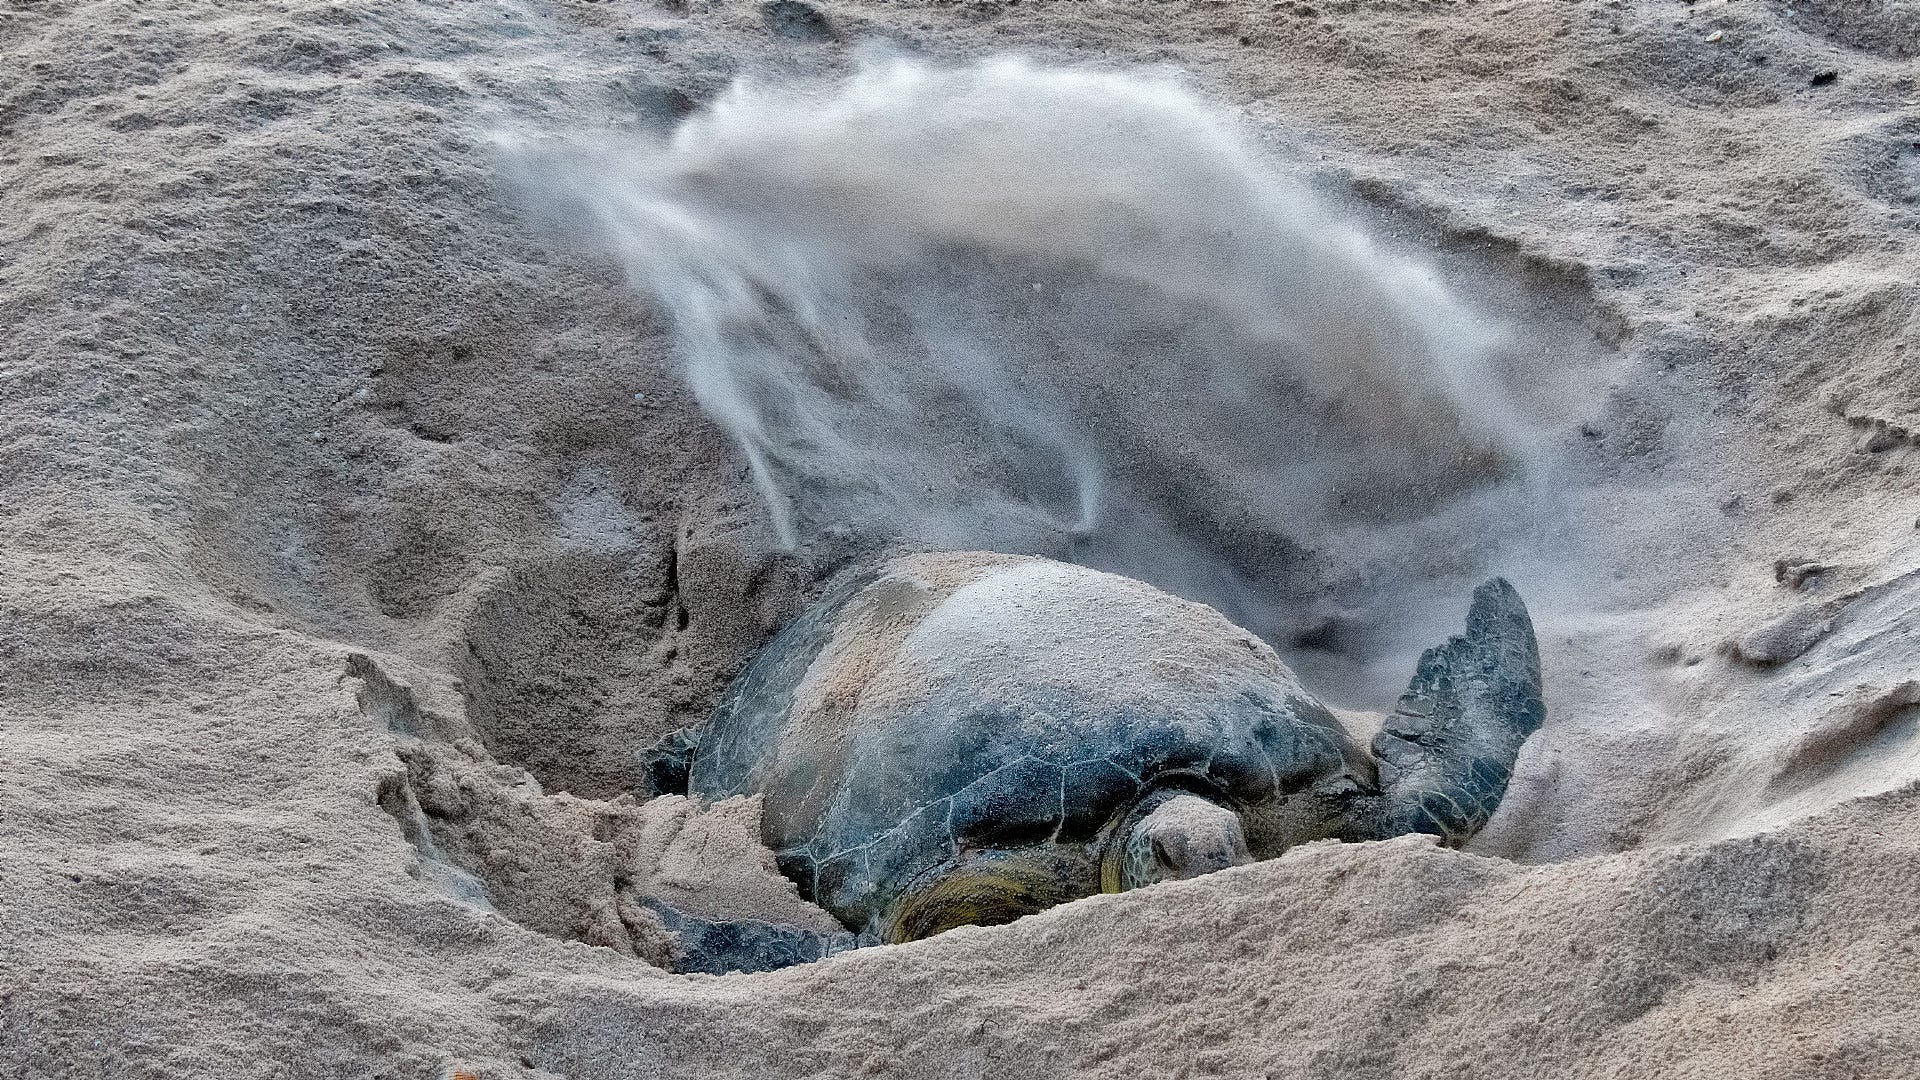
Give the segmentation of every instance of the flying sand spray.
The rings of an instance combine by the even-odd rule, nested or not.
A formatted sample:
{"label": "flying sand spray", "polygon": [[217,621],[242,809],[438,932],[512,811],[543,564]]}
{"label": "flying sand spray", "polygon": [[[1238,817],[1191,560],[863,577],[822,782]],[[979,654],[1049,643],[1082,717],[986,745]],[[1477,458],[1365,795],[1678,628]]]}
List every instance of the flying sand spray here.
{"label": "flying sand spray", "polygon": [[[957,68],[900,57],[870,57],[845,80],[801,85],[741,81],[660,141],[580,141],[528,168],[543,197],[586,209],[589,230],[665,308],[691,389],[740,446],[785,545],[918,546],[1046,553],[1143,579],[1215,607],[1267,637],[1299,635],[1299,601],[1334,582],[1390,585],[1398,579],[1479,572],[1416,524],[1507,497],[1537,451],[1485,362],[1499,331],[1458,302],[1427,267],[1383,251],[1327,201],[1277,172],[1237,122],[1170,77],[1058,68],[1006,57]],[[1490,535],[1516,514],[1504,504],[1466,511]]]}

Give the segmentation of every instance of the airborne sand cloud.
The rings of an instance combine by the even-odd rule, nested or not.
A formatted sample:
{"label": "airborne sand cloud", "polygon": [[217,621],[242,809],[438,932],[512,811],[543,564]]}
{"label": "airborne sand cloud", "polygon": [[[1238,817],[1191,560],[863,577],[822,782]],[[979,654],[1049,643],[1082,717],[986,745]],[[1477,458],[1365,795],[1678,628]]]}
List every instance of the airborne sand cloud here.
{"label": "airborne sand cloud", "polygon": [[1529,487],[1548,471],[1537,418],[1522,416],[1489,359],[1516,329],[1472,309],[1415,257],[1381,248],[1357,219],[1282,171],[1237,118],[1171,75],[1055,66],[1007,56],[959,66],[871,52],[849,76],[828,80],[742,79],[659,142],[633,136],[517,145],[529,195],[623,261],[637,284],[664,305],[691,387],[744,451],[785,543],[872,550],[887,544],[1051,553],[1146,579],[1208,603],[1286,642],[1290,617],[1330,578],[1358,578],[1388,593],[1432,572],[1421,520],[1476,493],[1481,537],[1526,531]]}

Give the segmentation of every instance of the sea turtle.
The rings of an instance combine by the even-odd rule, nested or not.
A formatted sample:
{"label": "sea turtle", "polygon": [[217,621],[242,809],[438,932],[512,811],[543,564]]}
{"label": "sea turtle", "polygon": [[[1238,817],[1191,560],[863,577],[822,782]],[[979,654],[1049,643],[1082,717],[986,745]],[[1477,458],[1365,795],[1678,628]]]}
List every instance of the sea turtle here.
{"label": "sea turtle", "polygon": [[1509,583],[1495,578],[1475,590],[1465,632],[1422,655],[1410,686],[1365,751],[1336,715],[1312,697],[1270,647],[1216,612],[1124,577],[1042,558],[972,552],[911,555],[846,576],[776,637],[732,684],[708,723],[668,738],[643,757],[643,787],[704,797],[763,796],[762,837],[801,892],[869,941],[906,942],[960,925],[1001,923],[1061,902],[1274,857],[1295,843],[1322,838],[1366,840],[1422,831],[1457,846],[1485,824],[1503,795],[1520,745],[1544,718],[1537,648],[1525,606]]}

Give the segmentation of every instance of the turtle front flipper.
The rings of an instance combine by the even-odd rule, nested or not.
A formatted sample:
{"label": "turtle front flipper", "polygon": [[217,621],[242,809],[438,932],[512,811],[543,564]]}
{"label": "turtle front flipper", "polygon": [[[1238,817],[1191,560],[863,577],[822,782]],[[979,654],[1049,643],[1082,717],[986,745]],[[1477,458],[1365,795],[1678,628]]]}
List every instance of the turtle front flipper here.
{"label": "turtle front flipper", "polygon": [[689,794],[689,776],[693,754],[697,747],[697,735],[694,729],[680,729],[669,734],[647,749],[637,753],[638,765],[637,795],[642,799],[671,794],[684,795]]}
{"label": "turtle front flipper", "polygon": [[1464,633],[1422,654],[1411,683],[1373,741],[1383,799],[1385,836],[1430,832],[1454,847],[1463,843],[1487,823],[1505,793],[1521,744],[1541,725],[1544,715],[1540,661],[1530,617],[1516,590],[1503,578],[1494,578],[1475,590]]}
{"label": "turtle front flipper", "polygon": [[878,942],[846,932],[823,933],[805,928],[753,920],[713,921],[689,915],[648,897],[642,901],[658,915],[663,926],[677,939],[679,955],[672,968],[677,973],[729,974],[768,971],[819,960],[833,954]]}

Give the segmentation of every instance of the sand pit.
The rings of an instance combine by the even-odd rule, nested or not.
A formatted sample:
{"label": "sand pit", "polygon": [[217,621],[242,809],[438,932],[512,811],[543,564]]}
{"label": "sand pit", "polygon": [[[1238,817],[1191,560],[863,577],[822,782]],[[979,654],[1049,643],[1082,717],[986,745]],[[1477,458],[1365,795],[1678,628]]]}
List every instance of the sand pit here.
{"label": "sand pit", "polygon": [[[0,1075],[143,1076],[1906,1076],[1917,1059],[1920,540],[1911,493],[1920,428],[1920,76],[1914,3],[987,2],[132,3],[53,0],[0,10],[0,424]],[[964,545],[1082,559],[1212,602],[1275,646],[1319,696],[1360,713],[1392,701],[1418,649],[1450,632],[1472,579],[1509,575],[1536,614],[1550,710],[1495,821],[1462,853],[1411,840],[1298,848],[1278,860],[761,975],[668,975],[674,941],[651,904],[831,931],[751,843],[757,807],[636,801],[634,752],[699,719],[750,654],[839,568],[906,547]],[[665,160],[691,222],[744,233],[669,265],[657,233],[637,247],[526,154],[529,146],[627,190]],[[724,316],[703,369],[660,266],[772,283]],[[692,154],[733,189],[683,188],[695,167],[657,148],[692,116]],[[795,345],[899,382],[822,383]],[[1365,252],[1332,279],[1292,273],[1327,247]],[[1472,357],[1467,383],[1385,360]],[[888,69],[925,77],[872,98],[843,90]],[[990,146],[927,141],[945,106],[953,132],[995,132]],[[854,323],[786,317],[824,303],[866,305]],[[942,381],[961,348],[992,361]],[[769,359],[742,379],[741,340]]]}

